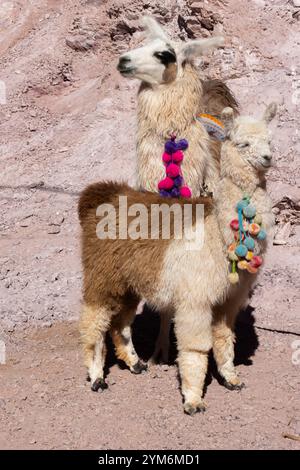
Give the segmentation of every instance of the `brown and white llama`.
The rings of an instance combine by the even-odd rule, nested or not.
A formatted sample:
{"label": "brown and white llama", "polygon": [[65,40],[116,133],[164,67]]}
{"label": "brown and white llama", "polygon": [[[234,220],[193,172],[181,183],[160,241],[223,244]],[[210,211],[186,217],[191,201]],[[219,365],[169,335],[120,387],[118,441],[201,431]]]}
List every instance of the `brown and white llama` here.
{"label": "brown and white llama", "polygon": [[[185,412],[191,414],[206,408],[202,398],[207,366],[208,352],[212,347],[219,371],[229,389],[240,389],[242,385],[234,367],[234,337],[233,328],[238,310],[248,296],[257,276],[246,271],[240,271],[240,282],[234,285],[230,282],[227,249],[235,238],[229,222],[236,217],[236,204],[247,193],[256,208],[257,216],[261,217],[264,230],[269,233],[273,225],[272,205],[265,188],[265,174],[271,163],[270,137],[267,125],[276,114],[276,107],[270,104],[260,121],[247,117],[234,118],[232,109],[226,107],[222,116],[228,137],[222,145],[220,178],[214,201],[209,198],[179,199],[162,199],[159,195],[149,192],[138,192],[125,184],[111,183],[100,183],[92,185],[83,191],[79,203],[79,216],[82,228],[82,257],[84,277],[83,295],[84,301],[80,327],[85,362],[94,392],[106,387],[103,370],[105,361],[105,335],[110,330],[117,356],[125,362],[132,372],[140,373],[145,367],[136,354],[131,337],[131,326],[138,302],[142,298],[161,312],[173,312],[178,350],[178,361]],[[194,215],[198,204],[204,205],[204,242],[198,246],[196,251],[191,248],[190,236],[184,233],[181,238],[175,237],[175,224],[170,239],[149,237],[150,224],[148,218],[144,229],[148,235],[140,238],[129,236],[130,230],[126,232],[127,238],[116,235],[124,220],[137,226],[134,216],[141,212],[141,204],[149,215],[152,207],[159,204],[172,205],[177,203],[181,209],[191,205]],[[115,231],[99,238],[98,226],[108,226],[116,221]],[[203,228],[203,219],[193,216],[193,228],[199,234]],[[266,240],[256,241],[255,254],[262,254],[266,248]],[[129,210],[125,215],[121,210],[120,198],[125,196]],[[104,206],[107,213],[105,222],[99,215]]]}
{"label": "brown and white llama", "polygon": [[[237,114],[237,102],[225,84],[218,80],[202,81],[194,64],[194,59],[223,44],[224,40],[220,37],[177,43],[171,40],[161,26],[152,17],[143,17],[148,41],[146,45],[130,51],[122,55],[119,60],[118,69],[124,77],[139,79],[142,82],[138,93],[137,171],[136,183],[138,188],[156,192],[158,183],[164,177],[164,168],[161,162],[161,153],[166,139],[174,132],[178,138],[188,139],[189,145],[182,167],[183,176],[187,185],[191,188],[193,196],[199,195],[205,186],[209,193],[214,191],[219,175],[220,143],[210,139],[204,127],[195,117],[203,111],[217,115],[227,106],[233,107]],[[164,362],[168,362],[170,319],[165,314],[161,319],[161,327],[152,360],[156,360],[160,355]]]}

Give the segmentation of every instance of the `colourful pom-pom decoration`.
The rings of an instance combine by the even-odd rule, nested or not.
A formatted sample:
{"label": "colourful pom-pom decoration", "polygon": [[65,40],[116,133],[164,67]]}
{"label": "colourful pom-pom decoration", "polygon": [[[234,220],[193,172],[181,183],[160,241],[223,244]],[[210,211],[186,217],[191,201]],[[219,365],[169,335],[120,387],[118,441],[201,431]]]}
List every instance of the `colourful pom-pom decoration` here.
{"label": "colourful pom-pom decoration", "polygon": [[242,244],[240,244],[236,247],[235,252],[238,257],[245,257],[248,251],[246,246]]}
{"label": "colourful pom-pom decoration", "polygon": [[235,276],[237,268],[252,274],[256,274],[263,261],[260,256],[255,256],[253,252],[255,248],[255,239],[260,242],[266,238],[266,232],[261,228],[262,218],[260,214],[256,214],[256,208],[250,204],[250,197],[246,195],[236,204],[236,209],[238,213],[238,219],[233,219],[230,224],[235,242],[228,247],[228,257],[232,267],[232,271],[229,276]]}
{"label": "colourful pom-pom decoration", "polygon": [[249,224],[249,232],[250,234],[255,236],[259,233],[261,229],[259,225],[256,223],[251,223],[253,224]]}
{"label": "colourful pom-pom decoration", "polygon": [[255,218],[254,219],[254,223],[260,225],[262,224],[262,216],[260,214],[256,214]]}
{"label": "colourful pom-pom decoration", "polygon": [[166,172],[167,176],[173,179],[180,175],[180,170],[179,166],[174,163],[170,163],[167,167]]}
{"label": "colourful pom-pom decoration", "polygon": [[230,226],[233,230],[237,231],[239,228],[239,223],[238,219],[234,219],[230,222]]}
{"label": "colourful pom-pom decoration", "polygon": [[244,241],[244,243],[248,250],[253,251],[255,247],[255,243],[253,239],[254,238],[248,237],[246,237]]}
{"label": "colourful pom-pom decoration", "polygon": [[243,208],[243,214],[247,219],[251,219],[255,217],[256,213],[256,209],[252,204],[251,206],[250,204]]}
{"label": "colourful pom-pom decoration", "polygon": [[159,194],[164,197],[179,197],[190,198],[192,195],[191,190],[186,186],[185,186],[180,166],[184,158],[183,151],[188,148],[188,143],[184,138],[176,143],[176,136],[173,134],[170,139],[165,144],[165,150],[163,154],[162,159],[166,167],[166,177],[158,183]]}
{"label": "colourful pom-pom decoration", "polygon": [[172,159],[174,163],[181,163],[183,159],[184,156],[182,151],[180,150],[176,151],[172,156]]}
{"label": "colourful pom-pom decoration", "polygon": [[265,240],[267,235],[265,231],[266,230],[261,229],[257,236],[257,239],[261,241]]}
{"label": "colourful pom-pom decoration", "polygon": [[180,188],[180,193],[181,197],[186,198],[191,198],[192,194],[190,189],[188,188],[190,187],[184,186]]}
{"label": "colourful pom-pom decoration", "polygon": [[158,186],[159,190],[169,190],[173,188],[174,184],[173,178],[167,177],[165,178],[159,182]]}
{"label": "colourful pom-pom decoration", "polygon": [[246,260],[243,260],[239,261],[237,265],[239,269],[243,270],[247,270],[248,262]]}
{"label": "colourful pom-pom decoration", "polygon": [[231,284],[237,284],[239,281],[239,274],[236,272],[233,273],[233,272],[228,275],[228,278]]}
{"label": "colourful pom-pom decoration", "polygon": [[172,160],[172,155],[168,153],[164,152],[162,158],[164,163],[167,164],[171,162]]}

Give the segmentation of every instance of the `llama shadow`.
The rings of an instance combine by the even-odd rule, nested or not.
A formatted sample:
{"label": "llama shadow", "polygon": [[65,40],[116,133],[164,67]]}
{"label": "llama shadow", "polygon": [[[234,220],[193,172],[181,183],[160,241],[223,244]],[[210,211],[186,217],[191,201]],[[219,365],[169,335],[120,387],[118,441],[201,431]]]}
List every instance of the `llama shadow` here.
{"label": "llama shadow", "polygon": [[[142,360],[148,361],[154,352],[155,344],[159,332],[160,324],[159,313],[145,305],[142,312],[136,316],[133,326],[133,340],[137,353]],[[235,365],[252,365],[252,361],[251,357],[254,356],[259,344],[258,337],[255,330],[255,319],[253,315],[254,310],[250,305],[247,308],[239,313],[236,324]],[[211,353],[209,354],[209,366],[204,391],[204,395],[207,388],[214,378],[221,384],[222,380],[218,373],[215,362]],[[107,352],[106,369],[108,375],[110,367],[117,363],[122,369],[127,367],[115,357],[111,340],[108,337],[107,344],[108,348]],[[174,365],[177,355],[176,339],[172,325],[170,336],[169,365]]]}

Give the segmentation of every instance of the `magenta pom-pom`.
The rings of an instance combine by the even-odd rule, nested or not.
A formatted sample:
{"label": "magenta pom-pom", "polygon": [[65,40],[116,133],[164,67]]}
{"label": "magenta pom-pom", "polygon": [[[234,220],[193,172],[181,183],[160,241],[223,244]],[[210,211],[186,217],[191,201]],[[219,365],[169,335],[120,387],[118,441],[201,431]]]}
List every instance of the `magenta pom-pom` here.
{"label": "magenta pom-pom", "polygon": [[173,188],[174,184],[173,180],[170,177],[166,177],[158,183],[158,189],[161,190],[169,190]]}
{"label": "magenta pom-pom", "polygon": [[174,163],[172,163],[168,165],[166,171],[168,177],[175,178],[178,176],[179,176],[180,172],[179,166]]}
{"label": "magenta pom-pom", "polygon": [[164,151],[162,158],[163,162],[166,163],[166,164],[171,162],[172,158],[172,157],[169,153],[165,152]]}
{"label": "magenta pom-pom", "polygon": [[188,188],[190,187],[184,186],[181,188],[180,189],[180,193],[181,197],[186,198],[191,198],[192,194],[190,189]]}
{"label": "magenta pom-pom", "polygon": [[177,151],[172,155],[172,159],[174,163],[178,163],[182,162],[184,156],[182,151],[180,150]]}

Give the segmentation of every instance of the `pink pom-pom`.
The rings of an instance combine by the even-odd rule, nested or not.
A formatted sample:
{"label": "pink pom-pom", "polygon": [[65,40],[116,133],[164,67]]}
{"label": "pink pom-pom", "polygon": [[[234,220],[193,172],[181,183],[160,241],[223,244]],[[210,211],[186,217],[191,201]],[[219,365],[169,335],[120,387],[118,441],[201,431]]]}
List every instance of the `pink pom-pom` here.
{"label": "pink pom-pom", "polygon": [[174,163],[178,163],[182,162],[184,155],[182,151],[180,150],[176,151],[172,156],[172,158]]}
{"label": "pink pom-pom", "polygon": [[234,230],[235,230],[235,231],[239,229],[239,221],[237,219],[233,219],[230,223],[230,227]]}
{"label": "pink pom-pom", "polygon": [[180,193],[181,197],[186,198],[191,198],[192,194],[190,189],[188,188],[190,187],[184,186],[181,188],[180,189]]}
{"label": "pink pom-pom", "polygon": [[262,258],[259,256],[253,256],[253,257],[250,263],[253,267],[257,268],[261,266],[262,264]]}
{"label": "pink pom-pom", "polygon": [[162,159],[164,163],[168,163],[171,162],[172,158],[172,156],[166,152],[164,152],[162,158]]}
{"label": "pink pom-pom", "polygon": [[174,182],[171,178],[167,177],[166,177],[158,183],[158,189],[161,190],[169,190],[173,188],[174,184]]}
{"label": "pink pom-pom", "polygon": [[175,178],[180,174],[180,171],[179,166],[173,163],[171,163],[171,164],[167,166],[167,168],[166,172],[168,177]]}

